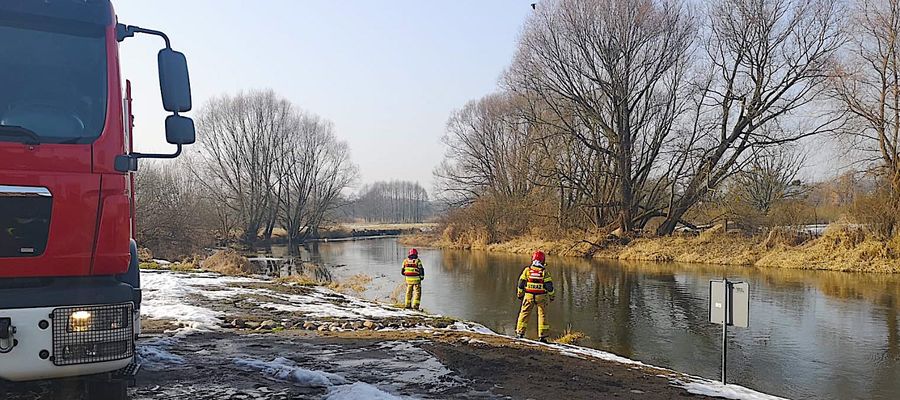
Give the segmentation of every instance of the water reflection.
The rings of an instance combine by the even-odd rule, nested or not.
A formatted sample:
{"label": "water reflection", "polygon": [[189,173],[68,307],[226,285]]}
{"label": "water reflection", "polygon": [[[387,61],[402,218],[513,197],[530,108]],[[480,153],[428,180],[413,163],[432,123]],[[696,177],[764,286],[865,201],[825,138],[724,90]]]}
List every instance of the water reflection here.
{"label": "water reflection", "polygon": [[[630,263],[550,257],[547,264],[560,290],[550,309],[550,321],[556,334],[569,326],[590,336],[589,345],[642,361],[717,379],[721,346],[719,326],[707,323],[708,280],[724,277],[751,283],[751,327],[734,329],[729,354],[729,373],[734,382],[771,393],[794,398],[895,398],[900,391],[900,339],[897,298],[900,293],[900,276],[886,275],[665,264]],[[426,266],[426,279],[423,283],[423,307],[432,312],[478,321],[499,332],[512,335],[519,303],[515,296],[515,280],[528,261],[527,255],[421,249],[420,256]],[[329,264],[341,264],[332,272],[339,277],[363,273],[375,278],[365,296],[384,301],[402,280],[398,269],[406,250],[394,240],[384,240],[317,244],[304,256]]]}

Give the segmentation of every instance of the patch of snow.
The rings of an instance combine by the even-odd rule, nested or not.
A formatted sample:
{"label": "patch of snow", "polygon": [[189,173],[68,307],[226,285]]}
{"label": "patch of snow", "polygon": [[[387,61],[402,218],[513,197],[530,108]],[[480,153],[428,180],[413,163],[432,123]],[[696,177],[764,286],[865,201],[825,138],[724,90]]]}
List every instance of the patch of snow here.
{"label": "patch of snow", "polygon": [[151,259],[151,261],[156,263],[160,265],[167,265],[171,264],[171,262],[167,260],[161,259]]}
{"label": "patch of snow", "polygon": [[447,329],[466,332],[470,332],[482,334],[496,336],[500,335],[491,330],[483,325],[471,322],[458,321],[453,324],[447,327]]}
{"label": "patch of snow", "polygon": [[306,369],[298,366],[292,361],[283,357],[279,357],[269,362],[253,359],[234,359],[234,363],[238,366],[246,370],[255,370],[260,372],[271,379],[289,382],[302,386],[309,387],[329,387],[340,384],[346,384],[347,380],[341,376],[326,372]]}
{"label": "patch of snow", "polygon": [[584,360],[587,358],[586,357],[579,354],[574,353],[567,351],[561,351],[560,354],[566,356],[580,359]]}
{"label": "patch of snow", "polygon": [[675,381],[675,383],[687,390],[689,393],[708,396],[739,400],[787,400],[784,398],[759,392],[742,386],[730,384],[724,385],[720,382],[718,382],[697,378],[697,380],[690,382]]}
{"label": "patch of snow", "polygon": [[253,258],[248,258],[248,261],[254,262],[255,261],[282,261],[286,260],[285,258],[273,257],[251,257]]}
{"label": "patch of snow", "polygon": [[401,400],[402,398],[381,390],[374,386],[363,382],[356,382],[349,385],[338,386],[330,389],[324,400],[356,400],[360,399],[375,400]]}
{"label": "patch of snow", "polygon": [[265,308],[281,311],[292,312],[300,312],[304,308],[296,306],[287,304],[275,303],[267,302],[269,303],[262,303],[258,306]]}
{"label": "patch of snow", "polygon": [[587,356],[593,358],[629,365],[638,366],[650,366],[641,362],[623,357],[604,351],[578,346],[552,343],[544,344],[543,345],[556,350],[565,355],[572,356]]}
{"label": "patch of snow", "polygon": [[189,333],[193,331],[202,331],[216,329],[220,323],[219,317],[222,313],[202,307],[186,304],[184,300],[192,290],[191,286],[186,284],[183,279],[172,273],[162,272],[156,272],[150,273],[142,272],[142,291],[143,299],[141,305],[141,313],[151,319],[163,319],[172,320],[186,327],[178,333]]}
{"label": "patch of snow", "polygon": [[149,370],[161,370],[172,364],[184,364],[184,359],[180,356],[169,352],[167,348],[177,342],[177,338],[169,337],[149,340],[138,344],[136,350],[137,356],[143,367]]}

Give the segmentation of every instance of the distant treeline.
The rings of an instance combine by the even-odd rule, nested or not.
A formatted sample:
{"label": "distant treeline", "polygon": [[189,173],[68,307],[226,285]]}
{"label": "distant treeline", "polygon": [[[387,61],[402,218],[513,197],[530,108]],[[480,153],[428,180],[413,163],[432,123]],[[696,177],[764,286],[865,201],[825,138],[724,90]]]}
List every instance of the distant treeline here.
{"label": "distant treeline", "polygon": [[378,182],[363,186],[356,195],[352,197],[344,209],[346,217],[350,220],[359,220],[371,223],[418,223],[423,222],[434,216],[434,208],[425,189],[417,183],[404,181],[391,181],[389,182]]}

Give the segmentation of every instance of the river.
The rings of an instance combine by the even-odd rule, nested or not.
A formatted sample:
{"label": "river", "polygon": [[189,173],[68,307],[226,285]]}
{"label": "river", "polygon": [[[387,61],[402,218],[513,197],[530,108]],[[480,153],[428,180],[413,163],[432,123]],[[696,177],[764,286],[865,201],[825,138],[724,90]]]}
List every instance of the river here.
{"label": "river", "polygon": [[[708,323],[708,281],[724,277],[749,283],[751,292],[750,328],[730,328],[728,369],[730,382],[772,394],[797,399],[892,399],[900,396],[900,328],[898,324],[900,276],[891,275],[646,263],[629,263],[548,256],[547,265],[559,293],[549,309],[553,337],[569,326],[590,336],[583,344],[651,364],[713,379],[719,378],[721,351],[721,326]],[[419,253],[426,269],[422,305],[429,312],[479,322],[498,332],[512,336],[519,303],[515,296],[515,283],[523,267],[529,263],[529,256],[475,251],[420,249]],[[394,239],[315,243],[304,256],[335,267],[333,272],[339,279],[362,273],[374,278],[364,297],[387,302],[402,280],[400,265],[407,250]]]}

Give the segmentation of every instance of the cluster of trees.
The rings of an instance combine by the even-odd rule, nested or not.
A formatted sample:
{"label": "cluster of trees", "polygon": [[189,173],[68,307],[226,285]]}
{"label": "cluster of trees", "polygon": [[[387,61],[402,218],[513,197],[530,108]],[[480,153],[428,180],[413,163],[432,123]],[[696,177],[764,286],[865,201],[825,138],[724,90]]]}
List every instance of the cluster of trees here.
{"label": "cluster of trees", "polygon": [[203,247],[216,242],[215,227],[215,216],[210,197],[202,195],[206,190],[200,183],[189,162],[183,159],[170,161],[166,163],[148,162],[141,164],[139,173],[135,175],[136,188],[135,193],[136,207],[135,211],[136,227],[135,237],[141,247],[152,249],[155,256],[163,258],[176,259],[199,253]]}
{"label": "cluster of trees", "polygon": [[517,224],[523,210],[486,204],[539,204],[531,213],[562,229],[652,230],[661,235],[670,234],[709,204],[737,203],[765,216],[780,202],[805,197],[810,186],[797,181],[805,156],[799,148],[811,138],[841,137],[859,151],[860,159],[880,174],[895,206],[900,206],[900,162],[897,144],[900,130],[900,7],[897,0],[858,0],[850,4],[837,0],[713,0],[694,8],[686,1],[640,0],[549,0],[540,2],[522,32],[514,58],[503,77],[500,91],[470,102],[451,116],[444,141],[449,149],[436,174],[444,200],[468,210],[490,210],[479,215],[491,223]]}
{"label": "cluster of trees", "polygon": [[340,206],[341,194],[357,177],[357,169],[350,159],[348,145],[336,138],[332,123],[316,115],[301,111],[287,100],[270,90],[246,92],[233,96],[223,96],[211,99],[199,113],[197,124],[199,139],[198,173],[207,196],[211,196],[221,232],[239,232],[241,241],[252,242],[260,238],[270,240],[276,227],[284,228],[289,244],[300,243],[307,235],[314,234],[329,213]]}
{"label": "cluster of trees", "polygon": [[360,220],[371,223],[420,223],[433,216],[433,208],[428,196],[427,190],[417,183],[405,181],[392,181],[388,182],[378,182],[363,186],[356,197],[348,204],[346,215],[350,220]]}
{"label": "cluster of trees", "polygon": [[316,115],[302,111],[270,90],[246,92],[213,98],[200,109],[196,119],[198,138],[197,151],[178,164],[146,165],[138,174],[137,196],[138,238],[150,246],[161,240],[195,239],[190,243],[199,242],[197,232],[215,232],[220,241],[238,241],[249,244],[262,240],[270,240],[277,228],[282,229],[289,244],[297,244],[310,235],[315,235],[319,227],[346,201],[341,194],[357,178],[357,169],[350,159],[348,145],[336,138],[332,123]]}

